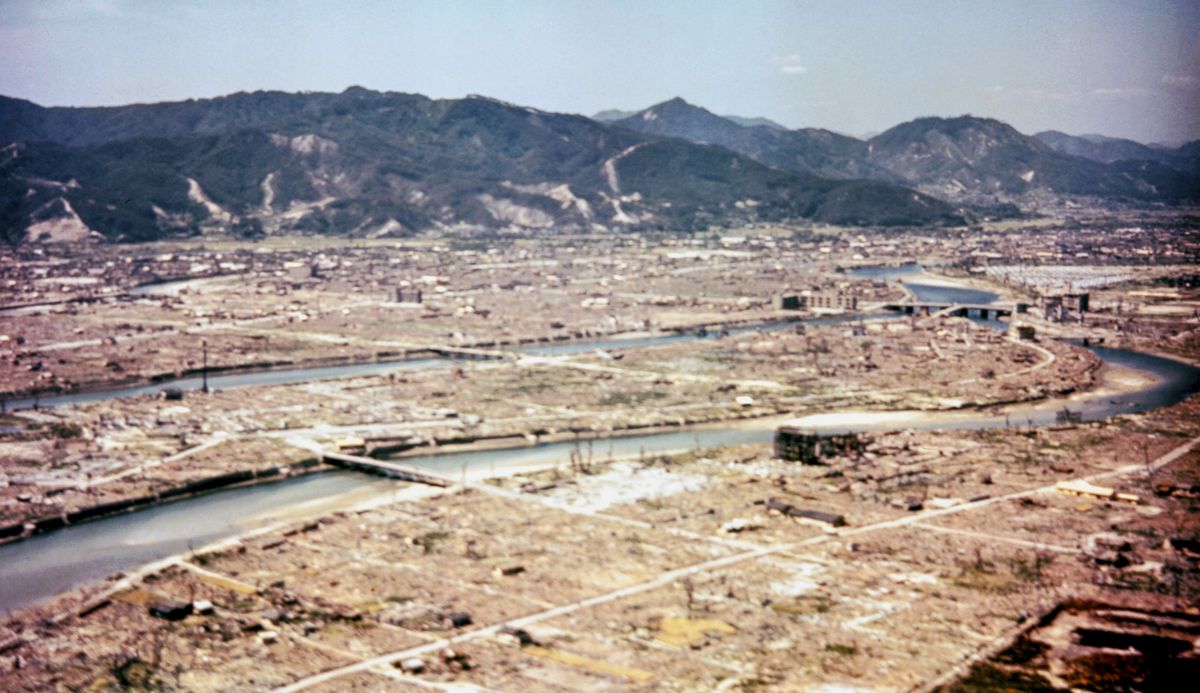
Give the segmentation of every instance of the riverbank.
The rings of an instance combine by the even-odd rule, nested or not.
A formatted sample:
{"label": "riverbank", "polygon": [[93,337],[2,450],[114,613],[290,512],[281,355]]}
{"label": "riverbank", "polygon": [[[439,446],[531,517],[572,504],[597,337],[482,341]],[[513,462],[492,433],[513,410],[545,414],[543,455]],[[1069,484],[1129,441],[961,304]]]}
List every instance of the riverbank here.
{"label": "riverbank", "polygon": [[[211,388],[243,387],[270,382],[276,384],[355,375],[354,366],[387,367],[437,360],[448,368],[458,361],[501,357],[500,351],[512,350],[514,358],[524,351],[558,347],[604,348],[606,342],[649,342],[683,336],[714,337],[731,330],[773,329],[810,319],[827,320],[821,317],[801,318],[792,313],[780,312],[765,321],[762,317],[700,322],[658,331],[635,331],[593,332],[517,338],[509,340],[491,340],[460,344],[450,347],[425,347],[340,356],[324,356],[297,360],[289,359],[199,367],[113,379],[96,380],[77,383],[67,390],[55,387],[36,388],[6,393],[2,400],[6,409],[11,411],[157,393],[173,388],[187,391],[201,389],[206,373]],[[258,374],[271,374],[285,377],[254,379]]]}
{"label": "riverbank", "polygon": [[950,286],[957,285],[967,288],[995,293],[1001,300],[1010,301],[1034,302],[1035,296],[1027,290],[1017,286],[1012,286],[977,273],[966,272],[948,267],[924,269],[920,279],[914,278],[912,283],[926,283],[925,277],[929,277],[935,282],[942,282]]}
{"label": "riverbank", "polygon": [[[658,422],[615,421],[602,428],[594,426],[569,426],[546,429],[530,428],[527,424],[485,435],[463,435],[461,431],[444,434],[433,431],[426,437],[398,444],[382,442],[369,443],[376,454],[390,455],[398,459],[437,457],[444,468],[455,455],[471,456],[482,452],[527,449],[535,455],[548,446],[560,445],[559,456],[564,461],[570,454],[561,443],[573,443],[579,448],[573,452],[592,458],[591,449],[624,445],[629,438],[681,437],[692,431],[769,430],[794,410],[794,406],[775,406],[765,403],[741,408],[720,408],[718,414],[699,412],[670,417],[670,423]],[[181,470],[147,488],[145,472],[130,477],[131,484],[111,484],[103,488],[105,499],[88,503],[89,495],[101,489],[89,480],[83,494],[67,481],[47,493],[43,502],[54,502],[57,506],[48,513],[39,510],[36,503],[29,506],[27,517],[19,517],[0,530],[0,538],[10,541],[92,517],[153,504],[159,499],[174,499],[182,489],[204,489],[236,484],[254,478],[260,480],[275,478],[280,470],[265,457],[259,469],[229,469],[228,461],[255,455],[246,446],[253,442],[252,437],[214,440],[219,446],[198,457],[187,449],[190,472]],[[940,418],[933,411],[914,412],[913,416],[930,425],[938,421],[950,422],[971,418],[969,412],[989,411],[994,403],[982,405],[955,406],[961,416]],[[677,449],[691,447],[691,441],[680,440]],[[153,471],[160,477],[169,469],[161,466]],[[651,439],[651,449],[661,449]],[[285,435],[304,435],[300,431]]]}
{"label": "riverbank", "polygon": [[[386,368],[394,365],[398,370],[406,364],[421,364],[441,357],[435,350],[420,349],[404,352],[386,351],[367,356],[324,357],[307,359],[303,361],[283,360],[185,369],[180,371],[159,373],[142,376],[86,382],[67,390],[52,388],[22,391],[5,398],[4,403],[7,410],[44,409],[74,404],[160,393],[173,389],[188,391],[201,390],[206,379],[211,389],[230,387],[246,387],[269,382],[308,382],[306,378],[339,377],[336,372],[325,374],[320,372],[332,369],[351,369],[356,366]],[[283,378],[254,378],[259,375],[289,375]]]}
{"label": "riverbank", "polygon": [[[302,436],[329,448],[340,438],[361,436],[372,447],[421,457],[433,451],[452,455],[590,437],[615,439],[639,435],[680,435],[695,426],[727,427],[728,423],[814,408],[851,407],[864,402],[876,409],[917,404],[926,414],[947,408],[968,412],[1088,388],[1095,363],[1084,360],[1073,365],[1039,347],[1005,343],[993,332],[964,321],[931,322],[924,328],[899,324],[838,328],[819,318],[801,336],[784,331],[756,334],[756,330],[788,324],[729,319],[707,333],[729,332],[732,339],[705,341],[696,332],[656,336],[626,332],[604,339],[559,344],[517,363],[486,362],[454,371],[455,396],[446,398],[446,379],[407,372],[345,381],[259,390],[252,410],[238,393],[219,393],[164,406],[152,400],[127,400],[120,409],[77,410],[64,420],[48,414],[39,416],[60,438],[29,442],[5,455],[61,458],[58,470],[12,476],[5,513],[22,513],[8,522],[52,525],[59,520],[183,487],[246,473],[237,460],[258,459],[264,471],[279,463],[278,450],[256,447],[256,442]],[[879,368],[865,368],[862,357],[881,338],[891,349],[884,367],[908,378],[917,366],[952,373],[958,361],[970,368],[976,349],[987,350],[994,366],[975,378],[974,400],[948,399],[969,380],[940,383],[946,393],[932,391],[927,377],[890,382]],[[848,389],[846,377],[831,391],[815,390],[807,377],[780,382],[759,373],[850,370],[864,381]],[[441,408],[358,411],[344,402],[392,401],[399,392],[422,402],[443,401]],[[1014,377],[1043,367],[1016,359],[1027,349],[1041,350],[1061,373],[1025,383]],[[91,470],[86,464],[98,454],[109,456],[128,449],[134,460]],[[227,437],[210,437],[211,422],[220,420]],[[281,421],[275,413],[304,412],[303,419]],[[349,375],[349,370],[335,367],[321,376]],[[209,442],[191,448],[198,435]],[[1006,372],[999,364],[1005,359],[1013,361]],[[473,441],[473,447],[443,447]],[[915,356],[896,354],[897,346]]]}
{"label": "riverbank", "polygon": [[[1101,578],[1123,584],[1154,575],[1133,568],[1169,558],[1163,544],[1183,501],[1146,493],[1141,445],[1159,482],[1172,481],[1196,440],[1179,437],[1195,420],[1195,404],[1187,403],[1131,421],[1100,423],[1059,430],[875,435],[863,457],[832,460],[822,468],[779,462],[762,443],[596,466],[590,473],[551,469],[458,489],[376,490],[372,497],[320,508],[161,560],[112,582],[58,598],[3,622],[0,639],[23,666],[0,674],[11,685],[52,675],[65,686],[86,687],[136,658],[153,678],[171,681],[176,664],[202,658],[204,665],[179,667],[178,687],[260,688],[386,683],[377,667],[433,685],[564,686],[575,680],[621,689],[642,680],[712,688],[712,672],[753,671],[786,688],[802,681],[880,686],[926,681],[1013,626],[1020,612],[1040,613],[1067,596],[1104,596]],[[1082,478],[1136,494],[1138,506],[1105,507],[1056,492],[1059,481]],[[1098,565],[1085,548],[1089,537],[1113,532],[1114,521],[1132,545],[1130,570]],[[213,605],[183,618],[184,629],[150,614],[149,606],[170,601]],[[768,497],[785,507],[840,516],[845,526],[823,528],[766,508]],[[911,509],[913,478],[925,486],[925,509]],[[672,629],[694,623],[714,630],[693,636]],[[420,672],[391,666],[420,657]],[[128,633],[130,645],[96,634]],[[946,640],[947,626],[972,637]],[[796,642],[817,643],[797,656]]]}
{"label": "riverbank", "polygon": [[[737,429],[752,431],[773,431],[775,424],[783,419],[783,411],[766,412],[739,412],[726,418],[705,420],[683,420],[677,425],[633,425],[627,428],[603,431],[582,429],[549,433],[529,437],[525,434],[504,434],[467,439],[461,437],[435,438],[423,444],[407,446],[402,450],[374,449],[372,454],[399,461],[436,459],[443,461],[491,452],[539,451],[551,445],[562,449],[548,464],[566,464],[573,453],[561,444],[578,444],[581,458],[587,454],[586,464],[593,464],[593,457],[585,448],[598,443],[602,449],[594,455],[596,460],[603,456],[603,443],[626,439],[678,435],[696,431],[731,432],[730,422],[740,422]],[[117,495],[98,503],[82,505],[48,515],[38,514],[0,525],[0,545],[25,540],[44,533],[129,512],[194,498],[200,494],[254,485],[275,483],[307,474],[331,471],[337,468],[312,458],[284,464],[273,464],[268,460],[263,461],[266,466],[223,471],[219,474],[189,478],[185,483],[162,487],[146,495]],[[669,450],[675,452],[692,447],[692,440],[687,440]],[[662,446],[650,444],[652,452],[662,452]],[[74,489],[63,487],[57,495]]]}
{"label": "riverbank", "polygon": [[[720,395],[731,375],[729,357],[719,356],[722,372],[707,380],[692,366],[686,376],[695,386],[674,383],[664,391],[681,402],[674,411],[667,400],[658,400],[650,416],[630,417],[626,409],[645,395],[649,371],[656,382],[669,380],[655,364],[663,359],[695,362],[690,342],[663,346],[650,350],[630,350],[617,369],[586,353],[588,362],[551,360],[538,367],[545,375],[536,377],[534,367],[478,365],[469,377],[458,376],[461,399],[504,396],[507,391],[522,395],[524,409],[514,407],[511,418],[480,422],[456,408],[422,413],[426,420],[409,423],[388,417],[394,424],[294,425],[287,421],[283,429],[250,431],[208,440],[218,446],[197,455],[198,448],[185,447],[168,456],[169,466],[156,465],[156,457],[126,469],[153,468],[153,474],[120,472],[130,480],[100,487],[94,477],[63,472],[43,478],[30,477],[9,489],[11,498],[27,492],[31,498],[8,506],[7,512],[24,512],[8,521],[10,525],[54,526],[60,519],[131,501],[215,478],[236,477],[244,472],[236,460],[258,459],[265,474],[278,463],[278,449],[256,447],[255,441],[284,443],[288,437],[300,436],[336,450],[336,439],[360,437],[373,450],[406,458],[438,455],[443,466],[450,464],[448,455],[506,449],[531,448],[570,441],[605,440],[638,436],[681,435],[697,427],[706,430],[744,428],[739,422],[779,417],[798,411],[869,404],[871,410],[895,409],[895,403],[922,401],[923,409],[912,414],[925,426],[962,424],[981,414],[995,421],[997,407],[1023,401],[1042,403],[1051,391],[1073,392],[1089,387],[1095,362],[1084,361],[1069,383],[1051,388],[997,390],[999,397],[988,399],[977,392],[975,401],[948,401],[902,389],[884,398],[885,390],[793,392],[768,381],[745,381],[759,391],[738,403],[733,395]],[[345,408],[337,403],[349,397],[360,398],[392,397],[397,386],[413,394],[419,381],[438,388],[445,380],[440,377],[416,377],[410,372],[402,384],[377,377],[341,383],[333,390],[286,387],[260,391],[258,396],[265,405],[273,401],[294,402],[283,409],[291,412],[317,394],[344,412]],[[169,422],[192,418],[204,426],[215,418],[228,420],[231,406],[241,406],[245,399],[234,392],[187,400],[165,408],[152,401],[140,402],[141,410],[154,417],[158,429],[169,432]],[[611,412],[581,410],[532,417],[527,393],[543,378],[547,401],[561,401],[575,390],[571,382],[604,388],[599,393]],[[783,334],[750,335],[740,340],[704,342],[705,348],[742,349],[751,357],[746,366],[751,373],[776,359],[780,344],[807,343],[814,331],[802,336]],[[115,448],[116,434],[103,431],[86,420],[79,420],[81,438],[53,442],[54,452]],[[630,394],[614,395],[612,373],[631,374],[626,386]],[[156,440],[124,435],[123,446],[159,444]],[[720,401],[698,408],[687,403],[720,396]],[[52,454],[46,443],[24,455]],[[573,382],[562,378],[576,368],[584,368]],[[993,382],[1004,383],[1008,374],[1002,373]],[[104,471],[99,478],[113,478],[113,471]],[[980,336],[994,337],[994,333],[981,329]],[[1038,368],[1015,363],[1023,371]],[[53,491],[42,494],[39,484]],[[958,412],[939,416],[938,410]],[[91,496],[102,491],[102,500]],[[1018,411],[1013,421],[1024,418]],[[127,416],[138,410],[126,408]]]}
{"label": "riverbank", "polygon": [[[466,482],[553,470],[555,474],[591,473],[612,463],[624,461],[641,464],[657,458],[686,452],[696,454],[722,446],[743,444],[768,445],[777,426],[789,421],[777,413],[756,416],[744,413],[738,425],[730,427],[727,422],[696,422],[687,426],[649,428],[630,434],[578,440],[573,432],[560,432],[531,443],[528,439],[510,436],[467,445],[456,443],[409,452],[399,460]],[[1027,425],[1049,426],[1057,423],[1057,403],[1042,403],[1021,416],[989,409],[932,414],[928,412],[838,412],[795,422],[816,430],[892,431],[897,430],[1007,428],[1023,428]],[[280,474],[257,473],[253,480],[226,474],[222,480],[231,484],[264,483],[283,489],[278,483],[286,478]],[[202,480],[190,486],[191,491],[211,490],[213,482]],[[159,507],[165,510],[204,500],[207,496],[192,494],[192,501]],[[75,526],[79,529],[100,526],[115,519],[111,514],[108,519]],[[166,497],[183,498],[181,493],[158,494],[160,502]],[[352,476],[362,484],[372,483],[369,477]],[[1096,393],[1093,399],[1108,397],[1109,389]],[[394,493],[397,486],[390,483],[383,495]],[[1136,381],[1143,386],[1153,380],[1145,377]],[[263,487],[265,497],[275,494],[269,487]],[[227,491],[208,496],[219,500]],[[526,444],[511,446],[506,445],[519,440]],[[38,538],[50,538],[59,534],[51,533]],[[1127,377],[1119,382],[1131,383]]]}
{"label": "riverbank", "polygon": [[139,511],[169,503],[173,503],[193,499],[203,494],[270,483],[329,470],[328,466],[315,459],[307,459],[295,463],[268,467],[264,469],[245,469],[202,478],[188,483],[167,488],[149,495],[124,498],[91,505],[55,515],[29,518],[23,521],[0,525],[0,545],[26,540],[34,536],[87,522],[96,521],[120,514]]}

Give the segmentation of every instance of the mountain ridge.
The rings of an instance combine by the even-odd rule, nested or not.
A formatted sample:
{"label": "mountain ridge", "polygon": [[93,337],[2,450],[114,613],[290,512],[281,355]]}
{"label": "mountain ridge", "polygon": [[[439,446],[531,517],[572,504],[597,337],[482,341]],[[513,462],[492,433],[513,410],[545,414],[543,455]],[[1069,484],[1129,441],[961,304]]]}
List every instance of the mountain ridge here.
{"label": "mountain ridge", "polygon": [[683,138],[691,141],[717,144],[767,164],[799,172],[840,179],[866,178],[895,183],[899,182],[897,177],[879,169],[869,161],[866,143],[828,130],[813,128],[790,130],[756,126],[747,127],[676,97],[642,110],[612,124],[641,133]]}
{"label": "mountain ridge", "polygon": [[1198,168],[1194,152],[1200,145],[1200,140],[1190,141],[1174,147],[1142,143],[1127,139],[1092,134],[1070,135],[1054,129],[1037,133],[1033,136],[1057,151],[1105,163],[1121,161],[1151,161],[1171,166],[1183,172],[1197,172]]}
{"label": "mountain ridge", "polygon": [[226,230],[248,236],[289,231],[369,236],[402,234],[447,227],[552,229],[557,228],[695,229],[715,225],[806,220],[842,224],[883,225],[960,224],[965,220],[956,208],[912,190],[883,183],[835,181],[772,167],[723,148],[631,132],[576,115],[550,113],[485,97],[439,100],[419,95],[351,88],[339,93],[258,92],[171,103],[78,109],[46,108],[16,99],[0,98],[0,139],[6,144],[0,166],[0,212],[10,244],[29,240],[30,232],[50,214],[114,240],[134,241]]}
{"label": "mountain ridge", "polygon": [[612,123],[636,132],[682,138],[690,141],[718,144],[768,165],[833,178],[866,178],[910,186],[934,196],[954,202],[987,208],[1014,203],[1035,206],[1048,195],[1105,198],[1135,201],[1175,201],[1200,198],[1200,176],[1187,147],[1152,157],[1100,161],[1061,150],[995,119],[967,115],[949,118],[930,116],[901,123],[865,141],[817,128],[778,131],[742,125],[675,97]]}
{"label": "mountain ridge", "polygon": [[1060,152],[1035,137],[1022,134],[1010,125],[994,119],[965,115],[952,118],[934,117],[919,118],[893,127],[869,140],[872,160],[925,191],[952,199],[980,201],[984,197],[1015,199],[1040,192],[1072,196],[1168,201],[1195,198],[1200,192],[1196,176],[1170,169],[1101,162]]}

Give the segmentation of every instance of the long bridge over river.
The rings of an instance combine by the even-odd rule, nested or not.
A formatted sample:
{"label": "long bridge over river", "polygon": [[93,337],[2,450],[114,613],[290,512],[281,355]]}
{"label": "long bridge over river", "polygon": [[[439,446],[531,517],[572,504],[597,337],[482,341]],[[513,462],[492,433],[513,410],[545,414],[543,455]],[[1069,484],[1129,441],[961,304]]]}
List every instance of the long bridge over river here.
{"label": "long bridge over river", "polygon": [[1003,316],[1010,317],[1015,313],[1025,313],[1028,306],[1022,303],[1008,304],[979,304],[957,303],[945,301],[922,301],[909,299],[903,301],[885,304],[881,307],[886,310],[912,315],[937,316],[956,316],[969,317],[973,315],[985,319],[993,318],[998,319]]}

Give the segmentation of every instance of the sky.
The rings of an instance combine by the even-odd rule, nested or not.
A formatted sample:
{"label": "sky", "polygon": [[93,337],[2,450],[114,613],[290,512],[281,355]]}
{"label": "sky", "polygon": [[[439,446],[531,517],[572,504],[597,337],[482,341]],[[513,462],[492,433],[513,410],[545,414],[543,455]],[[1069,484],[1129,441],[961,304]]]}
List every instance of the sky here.
{"label": "sky", "polygon": [[351,85],[449,98],[480,94],[551,111],[591,114],[604,109],[636,110],[679,96],[719,114],[767,117],[789,127],[822,127],[857,136],[878,132],[915,117],[971,115],[999,118],[1028,134],[1049,129],[1173,143],[1200,138],[1200,3],[1196,0],[535,0],[436,0],[431,2],[367,0],[0,0],[0,93],[46,105],[108,105],[213,97],[244,90],[339,91]]}

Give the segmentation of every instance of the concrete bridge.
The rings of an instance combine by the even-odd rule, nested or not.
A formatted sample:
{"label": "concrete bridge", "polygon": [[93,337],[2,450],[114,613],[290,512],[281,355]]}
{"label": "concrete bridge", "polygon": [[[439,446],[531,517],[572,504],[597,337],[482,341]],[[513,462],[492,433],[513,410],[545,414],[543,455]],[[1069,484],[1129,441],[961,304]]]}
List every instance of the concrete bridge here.
{"label": "concrete bridge", "polygon": [[1011,316],[1015,313],[1024,312],[1022,304],[1011,305],[997,304],[968,304],[941,302],[904,301],[897,303],[883,304],[883,309],[911,315],[938,316],[953,316],[970,317],[975,316],[985,319],[993,318],[998,319],[1002,316]]}
{"label": "concrete bridge", "polygon": [[285,439],[288,444],[314,453],[319,456],[320,461],[332,465],[412,482],[441,487],[451,486],[454,482],[449,477],[408,465],[375,459],[324,448],[313,440],[297,437],[290,437]]}
{"label": "concrete bridge", "polygon": [[454,482],[448,478],[425,470],[419,469],[411,466],[328,450],[317,449],[322,461],[328,464],[422,484],[443,487],[451,486]]}

